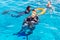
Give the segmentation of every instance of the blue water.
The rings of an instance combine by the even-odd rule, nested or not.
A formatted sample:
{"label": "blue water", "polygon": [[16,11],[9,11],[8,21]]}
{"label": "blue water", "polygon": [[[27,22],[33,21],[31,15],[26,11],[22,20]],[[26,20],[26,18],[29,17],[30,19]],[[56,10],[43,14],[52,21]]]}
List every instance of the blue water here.
{"label": "blue water", "polygon": [[[22,24],[25,18],[29,16],[30,14],[27,15],[27,14],[20,17],[19,18],[11,17],[10,14],[16,14],[16,13],[12,11],[7,14],[3,15],[2,16],[3,11],[8,10],[13,10],[21,12],[25,10],[27,6],[29,6],[30,5],[32,9],[35,8],[40,7],[41,8],[45,8],[46,7],[45,4],[47,4],[48,0],[0,0],[0,40],[26,40],[26,37],[25,36],[17,37],[15,34],[15,36],[11,34],[13,34],[19,32],[20,28],[21,30]],[[50,16],[50,11],[49,13],[48,9],[44,15],[39,16],[39,24],[35,25],[36,28],[35,29],[31,35],[29,35],[28,40],[60,40],[60,0],[49,0],[51,1],[53,6],[55,9]]]}

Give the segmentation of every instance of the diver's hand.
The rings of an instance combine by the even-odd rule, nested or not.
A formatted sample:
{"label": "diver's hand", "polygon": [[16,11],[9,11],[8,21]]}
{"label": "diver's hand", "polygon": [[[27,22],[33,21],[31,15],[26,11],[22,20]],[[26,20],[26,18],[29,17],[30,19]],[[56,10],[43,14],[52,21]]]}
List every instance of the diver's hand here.
{"label": "diver's hand", "polygon": [[3,15],[8,13],[10,11],[8,10],[7,10],[2,13]]}

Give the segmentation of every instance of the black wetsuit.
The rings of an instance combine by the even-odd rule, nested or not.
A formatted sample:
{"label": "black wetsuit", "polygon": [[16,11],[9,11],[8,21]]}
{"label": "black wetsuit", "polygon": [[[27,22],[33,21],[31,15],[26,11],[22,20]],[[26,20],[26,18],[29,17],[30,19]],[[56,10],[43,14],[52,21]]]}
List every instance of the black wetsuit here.
{"label": "black wetsuit", "polygon": [[34,19],[35,18],[29,17],[28,17],[26,21],[34,21],[38,20],[38,16],[34,17],[37,18],[35,19],[37,20]]}
{"label": "black wetsuit", "polygon": [[[33,18],[32,17],[29,17],[24,21],[23,25],[27,22],[28,22],[28,27],[27,28],[30,29],[30,32],[28,34],[29,35],[33,33],[33,31],[35,28],[34,24],[31,21],[35,21],[36,22],[38,21],[38,16],[35,17],[36,18],[36,20]],[[30,25],[33,28],[30,28]],[[36,20],[37,20],[37,21]],[[31,25],[32,25],[32,26]]]}
{"label": "black wetsuit", "polygon": [[[28,27],[22,27],[22,29],[16,34],[18,35],[22,33],[26,34],[24,35],[29,35],[33,33],[33,29],[34,31],[35,27],[30,28],[30,25],[32,25],[31,20],[32,22],[34,20],[35,22],[34,18],[30,17],[29,17],[23,22],[23,26],[26,22],[27,20],[28,24]],[[30,30],[27,34],[25,33],[27,29],[28,30],[29,29]],[[38,20],[38,16],[34,17]],[[33,24],[33,25],[34,25],[35,24]]]}
{"label": "black wetsuit", "polygon": [[[34,29],[34,24],[30,21],[33,21],[37,23],[38,21],[38,16],[34,17],[37,19],[35,20],[34,18],[30,17],[29,17],[23,22],[23,26],[26,22],[28,24],[28,28],[32,30]],[[29,27],[32,26],[32,28]],[[37,20],[37,21],[36,22],[36,20]]]}

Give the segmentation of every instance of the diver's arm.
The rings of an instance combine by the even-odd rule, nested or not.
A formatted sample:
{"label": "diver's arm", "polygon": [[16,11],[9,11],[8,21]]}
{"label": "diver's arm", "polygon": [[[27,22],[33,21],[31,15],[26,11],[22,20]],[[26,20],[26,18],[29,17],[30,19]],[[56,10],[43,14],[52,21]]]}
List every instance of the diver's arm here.
{"label": "diver's arm", "polygon": [[35,18],[34,19],[37,23],[38,20]]}
{"label": "diver's arm", "polygon": [[11,14],[12,17],[20,17],[19,13],[18,15],[15,15]]}
{"label": "diver's arm", "polygon": [[25,11],[21,12],[20,12],[16,15],[11,14],[12,17],[19,17],[23,15],[24,13],[25,15]]}
{"label": "diver's arm", "polygon": [[20,12],[13,10],[6,10],[1,14],[7,14],[7,13],[12,11],[18,13]]}

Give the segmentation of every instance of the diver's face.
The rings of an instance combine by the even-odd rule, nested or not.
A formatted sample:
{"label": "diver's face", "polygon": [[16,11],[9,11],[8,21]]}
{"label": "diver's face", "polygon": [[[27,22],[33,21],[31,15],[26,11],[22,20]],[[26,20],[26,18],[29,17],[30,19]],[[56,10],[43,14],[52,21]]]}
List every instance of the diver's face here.
{"label": "diver's face", "polygon": [[29,6],[29,11],[31,9]]}
{"label": "diver's face", "polygon": [[35,12],[36,12],[36,10],[32,11]]}

